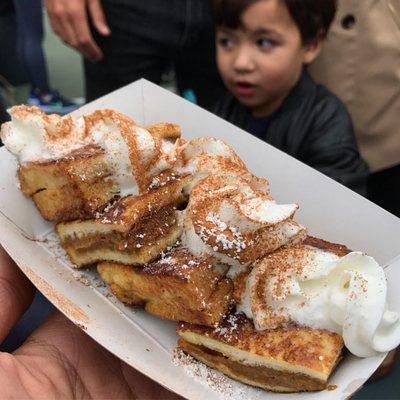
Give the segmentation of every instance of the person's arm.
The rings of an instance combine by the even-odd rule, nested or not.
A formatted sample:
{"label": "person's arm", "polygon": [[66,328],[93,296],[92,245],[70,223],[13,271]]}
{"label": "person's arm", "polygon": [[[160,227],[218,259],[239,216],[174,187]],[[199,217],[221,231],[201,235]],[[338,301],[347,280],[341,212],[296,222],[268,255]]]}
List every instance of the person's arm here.
{"label": "person's arm", "polygon": [[101,35],[107,36],[111,33],[106,21],[100,0],[45,0],[45,4],[51,25],[54,31],[65,43],[78,50],[83,56],[92,61],[99,61],[103,56],[102,51],[94,40],[89,27],[89,19],[90,17],[94,27]]}
{"label": "person's arm", "polygon": [[366,188],[369,171],[367,165],[360,155],[357,147],[352,124],[351,119],[344,105],[336,98],[333,96],[324,99],[318,104],[315,110],[315,116],[313,125],[301,150],[301,159],[307,164],[362,195],[366,195]]}
{"label": "person's arm", "polygon": [[[0,351],[0,387],[1,399],[51,399],[55,398],[76,399],[90,398],[101,399],[181,399],[181,397],[170,392],[121,361],[99,345],[80,329],[58,312],[54,312],[13,354]],[[36,290],[0,245],[0,343],[31,303]]]}

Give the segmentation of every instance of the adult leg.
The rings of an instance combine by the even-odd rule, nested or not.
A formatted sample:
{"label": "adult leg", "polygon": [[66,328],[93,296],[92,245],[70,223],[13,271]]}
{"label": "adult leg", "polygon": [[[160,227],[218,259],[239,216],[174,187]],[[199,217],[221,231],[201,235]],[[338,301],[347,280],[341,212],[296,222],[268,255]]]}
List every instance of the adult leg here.
{"label": "adult leg", "polygon": [[50,91],[46,62],[42,46],[43,36],[43,25],[42,0],[14,0],[17,19],[17,44],[18,52],[31,84],[33,88],[45,93]]}
{"label": "adult leg", "polygon": [[178,89],[181,94],[186,90],[190,90],[194,93],[197,104],[211,111],[224,92],[224,87],[217,70],[215,52],[215,39],[211,6],[209,0],[186,0],[186,14],[185,29],[182,36],[181,45],[176,55],[176,62],[175,66],[176,70]]}
{"label": "adult leg", "polygon": [[107,93],[140,78],[144,78],[159,84],[164,69],[168,64],[173,44],[178,42],[179,37],[176,26],[176,21],[183,12],[181,6],[184,0],[167,1],[163,0],[103,0],[103,6],[107,22],[111,30],[111,34],[108,38],[100,36],[92,29],[93,35],[103,52],[104,58],[95,64],[85,60],[86,96],[87,100],[90,101]]}

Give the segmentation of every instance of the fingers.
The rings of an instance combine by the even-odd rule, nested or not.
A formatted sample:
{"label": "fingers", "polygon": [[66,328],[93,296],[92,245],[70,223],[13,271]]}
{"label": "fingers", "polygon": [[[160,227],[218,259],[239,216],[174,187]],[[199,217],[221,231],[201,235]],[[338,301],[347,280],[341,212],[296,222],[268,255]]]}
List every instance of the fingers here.
{"label": "fingers", "polygon": [[[66,343],[70,342],[68,335],[74,335],[73,325],[69,323],[56,311],[47,321],[43,324],[25,341],[23,345],[12,354],[6,354],[11,362],[11,366],[6,366],[0,352],[0,373],[5,370],[8,374],[15,371],[10,380],[11,384],[9,394],[6,398],[37,399],[84,399],[93,398],[87,391],[85,385],[76,370],[75,366],[70,363],[64,352],[73,353],[74,348],[65,348],[63,341],[58,346],[51,341],[52,336],[62,334]],[[0,383],[0,393],[6,392],[2,386],[3,374]],[[21,393],[20,387],[24,388],[27,393]]]}
{"label": "fingers", "polygon": [[[104,349],[60,313],[56,311],[49,316],[46,320],[25,342],[14,354],[19,359],[31,359],[42,360],[36,364],[49,370],[45,373],[54,377],[54,365],[56,360],[63,360],[62,365],[64,369],[68,369],[68,376],[73,370],[75,377],[74,384],[81,382],[80,387],[85,389],[86,395],[74,396],[74,398],[130,399],[136,399],[134,392],[126,381],[122,372],[120,360]],[[54,386],[64,385],[65,381],[57,379]]]}
{"label": "fingers", "polygon": [[75,12],[68,17],[69,24],[72,29],[74,33],[75,38],[73,46],[87,58],[91,61],[96,61],[100,60],[103,56],[102,52],[98,46],[95,42],[90,31],[86,12],[84,9],[83,12]]}
{"label": "fingers", "polygon": [[0,342],[5,338],[10,330],[29,307],[33,300],[35,290],[33,286],[1,246],[0,247]]}
{"label": "fingers", "polygon": [[98,344],[57,311],[50,315],[47,319],[14,354],[19,357],[31,357],[43,354],[50,358],[52,352],[56,350],[59,354],[58,359],[63,358],[72,366],[77,375],[92,398],[104,398],[115,399],[126,398],[176,400],[182,398],[169,391],[118,359]]}
{"label": "fingers", "polygon": [[49,17],[51,25],[54,31],[65,43],[79,51],[83,56],[92,61],[99,61],[103,56],[102,51],[96,43],[93,38],[89,28],[88,17],[86,8],[87,2],[93,3],[90,7],[90,11],[94,23],[93,10],[96,20],[96,29],[101,29],[100,33],[110,31],[107,27],[102,9],[98,1],[89,0],[85,1],[81,0],[46,0],[45,4]]}
{"label": "fingers", "polygon": [[108,25],[107,25],[102,6],[101,5],[100,0],[88,0],[88,7],[91,17],[93,24],[99,33],[105,36],[108,36],[111,32]]}

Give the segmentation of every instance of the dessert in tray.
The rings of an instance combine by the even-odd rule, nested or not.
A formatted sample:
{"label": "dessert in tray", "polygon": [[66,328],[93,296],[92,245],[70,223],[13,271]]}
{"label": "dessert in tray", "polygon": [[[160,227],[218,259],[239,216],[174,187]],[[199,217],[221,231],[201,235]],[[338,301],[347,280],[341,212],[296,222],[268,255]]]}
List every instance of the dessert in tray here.
{"label": "dessert in tray", "polygon": [[30,196],[45,219],[55,222],[61,245],[77,268],[96,267],[101,278],[120,301],[137,306],[158,317],[178,321],[178,346],[196,359],[243,383],[278,392],[317,391],[326,387],[330,375],[339,362],[345,347],[356,356],[366,357],[393,349],[400,343],[400,320],[398,314],[389,310],[386,301],[386,282],[383,270],[372,257],[307,235],[307,230],[294,219],[298,204],[279,204],[270,195],[268,181],[252,174],[231,147],[223,141],[208,136],[185,141],[177,124],[164,123],[143,127],[116,111],[100,110],[81,117],[46,115],[34,107],[18,106],[10,109],[12,121],[1,126],[1,138],[6,146],[19,160],[18,177],[23,194]]}

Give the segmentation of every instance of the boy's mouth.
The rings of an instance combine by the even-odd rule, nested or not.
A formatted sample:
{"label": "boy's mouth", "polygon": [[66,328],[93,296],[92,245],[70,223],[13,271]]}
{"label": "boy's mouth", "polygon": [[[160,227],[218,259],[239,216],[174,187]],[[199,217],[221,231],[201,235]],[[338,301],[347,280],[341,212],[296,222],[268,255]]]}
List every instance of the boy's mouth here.
{"label": "boy's mouth", "polygon": [[234,83],[234,92],[239,96],[248,97],[253,95],[255,91],[255,85],[245,81],[237,81],[235,82]]}

